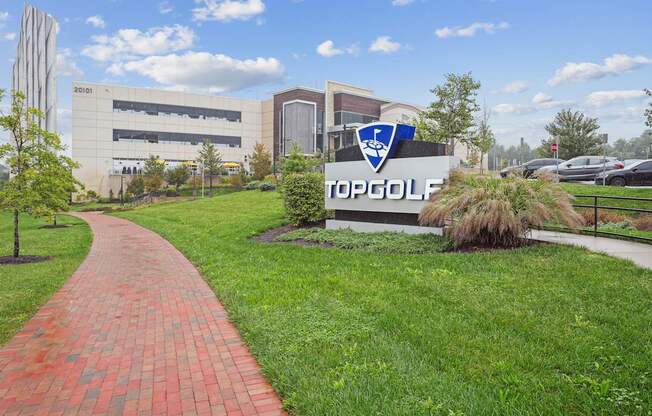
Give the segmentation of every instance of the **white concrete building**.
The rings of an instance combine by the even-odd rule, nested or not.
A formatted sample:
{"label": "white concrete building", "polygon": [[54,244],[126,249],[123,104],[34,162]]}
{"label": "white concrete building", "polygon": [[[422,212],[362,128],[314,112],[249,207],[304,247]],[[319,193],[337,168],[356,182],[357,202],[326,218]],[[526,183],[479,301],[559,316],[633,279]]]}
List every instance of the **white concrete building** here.
{"label": "white concrete building", "polygon": [[[74,174],[87,188],[104,196],[117,195],[129,176],[142,172],[145,160],[152,156],[164,160],[168,166],[195,161],[204,139],[216,144],[225,162],[232,162],[249,171],[248,158],[257,142],[261,142],[270,152],[275,163],[280,161],[295,144],[304,154],[325,153],[330,154],[339,149],[356,145],[355,131],[360,126],[377,120],[410,124],[423,109],[413,105],[376,97],[371,90],[327,80],[324,90],[296,87],[277,92],[270,99],[263,101],[142,88],[77,82],[73,83],[72,116],[72,158],[82,166]],[[462,145],[454,153],[465,161],[468,151]]]}
{"label": "white concrete building", "polygon": [[196,160],[202,144],[206,139],[212,141],[222,155],[224,162],[236,162],[247,168],[247,158],[252,152],[256,142],[262,141],[262,102],[255,100],[192,94],[164,90],[75,82],[73,86],[72,113],[72,158],[82,166],[74,174],[87,188],[105,196],[112,190],[115,196],[120,190],[121,175],[132,175],[141,171],[145,160],[152,155],[165,161],[168,166]]}
{"label": "white concrete building", "polygon": [[38,108],[46,117],[40,121],[40,127],[52,132],[56,131],[56,121],[57,117],[56,96],[57,92],[56,85],[56,21],[52,16],[29,5],[25,5],[24,12],[22,18],[16,56],[12,71],[12,90],[24,92],[26,99],[26,105],[31,108]]}

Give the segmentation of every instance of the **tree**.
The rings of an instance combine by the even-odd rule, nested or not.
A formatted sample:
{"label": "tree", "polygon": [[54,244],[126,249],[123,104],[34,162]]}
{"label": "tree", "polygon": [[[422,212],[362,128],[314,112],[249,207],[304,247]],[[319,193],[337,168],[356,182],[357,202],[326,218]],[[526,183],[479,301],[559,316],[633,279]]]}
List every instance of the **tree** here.
{"label": "tree", "polygon": [[483,112],[483,116],[479,123],[477,128],[471,137],[471,145],[479,152],[480,166],[480,173],[483,174],[483,164],[484,156],[495,146],[495,136],[489,125],[489,114],[485,107]]}
{"label": "tree", "polygon": [[167,170],[165,176],[166,181],[171,185],[175,186],[175,190],[178,192],[180,186],[186,183],[190,177],[190,171],[186,166],[180,165],[173,168]]}
{"label": "tree", "polygon": [[[646,120],[645,125],[651,128],[652,128],[652,102],[649,103],[649,109],[648,107],[645,111],[645,116]],[[645,93],[650,97],[652,97],[652,91],[648,89],[644,89]]]}
{"label": "tree", "polygon": [[272,160],[271,153],[268,151],[266,149],[262,143],[256,143],[254,150],[250,158],[250,164],[252,171],[254,179],[261,180],[268,175],[271,174]]}
{"label": "tree", "polygon": [[205,140],[200,151],[196,161],[202,165],[205,173],[209,174],[209,188],[212,192],[212,179],[214,175],[219,175],[222,171],[222,156],[219,151],[216,150],[214,144],[208,140]]}
{"label": "tree", "polygon": [[431,103],[425,113],[429,132],[426,136],[429,141],[448,144],[449,154],[454,155],[455,147],[459,141],[464,142],[468,131],[474,124],[473,114],[480,109],[475,98],[481,84],[473,79],[471,72],[462,75],[452,74],[447,74],[445,84],[434,87],[431,91],[436,97],[435,101]]}
{"label": "tree", "polygon": [[573,111],[570,109],[564,109],[557,114],[552,122],[544,127],[551,137],[550,139],[542,141],[542,146],[539,151],[542,156],[551,157],[550,145],[556,141],[559,143],[559,157],[563,159],[569,159],[577,156],[597,154],[601,148],[601,141],[597,132],[600,128],[597,119],[588,117],[579,111]]}
{"label": "tree", "polygon": [[415,133],[414,140],[419,141],[433,142],[438,143],[434,131],[434,127],[432,126],[432,122],[428,119],[424,113],[419,113],[417,117],[412,120],[412,122],[415,127]]}
{"label": "tree", "polygon": [[309,171],[310,165],[304,154],[301,152],[295,143],[291,148],[289,153],[284,160],[282,170],[284,176],[294,173],[304,173]]}
{"label": "tree", "polygon": [[[74,192],[79,184],[72,176],[72,169],[79,166],[69,158],[62,155],[65,149],[58,135],[40,128],[38,122],[44,115],[36,108],[26,108],[24,94],[20,92],[13,92],[9,114],[0,113],[0,127],[9,133],[9,143],[0,146],[0,160],[5,160],[11,173],[10,177],[0,193],[0,207],[12,211],[14,232],[13,257],[20,257],[19,215],[23,213],[39,216],[53,217],[57,210],[67,210],[70,192]],[[0,90],[0,100],[5,92]]]}
{"label": "tree", "polygon": [[79,189],[83,189],[83,185],[75,179],[72,173],[73,169],[80,166],[69,158],[62,155],[58,155],[52,151],[46,151],[39,154],[39,162],[37,170],[37,175],[32,185],[34,189],[40,197],[42,201],[41,211],[36,210],[35,212],[50,219],[54,225],[57,225],[57,212],[69,211],[69,206],[70,196]]}
{"label": "tree", "polygon": [[161,188],[163,184],[163,180],[165,172],[165,162],[154,155],[150,155],[149,159],[144,162],[144,187],[147,192],[156,192]]}

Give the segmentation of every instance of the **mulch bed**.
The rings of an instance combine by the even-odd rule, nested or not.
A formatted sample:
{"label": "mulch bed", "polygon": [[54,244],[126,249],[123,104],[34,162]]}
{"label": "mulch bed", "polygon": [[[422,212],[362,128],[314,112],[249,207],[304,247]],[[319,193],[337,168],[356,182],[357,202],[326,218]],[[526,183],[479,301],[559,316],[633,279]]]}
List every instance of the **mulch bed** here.
{"label": "mulch bed", "polygon": [[37,263],[47,261],[52,258],[48,256],[31,256],[27,255],[25,256],[14,257],[12,256],[4,256],[0,257],[0,265],[9,265],[24,264]]}
{"label": "mulch bed", "polygon": [[38,227],[41,229],[51,229],[66,228],[72,226],[69,224],[48,224]]}

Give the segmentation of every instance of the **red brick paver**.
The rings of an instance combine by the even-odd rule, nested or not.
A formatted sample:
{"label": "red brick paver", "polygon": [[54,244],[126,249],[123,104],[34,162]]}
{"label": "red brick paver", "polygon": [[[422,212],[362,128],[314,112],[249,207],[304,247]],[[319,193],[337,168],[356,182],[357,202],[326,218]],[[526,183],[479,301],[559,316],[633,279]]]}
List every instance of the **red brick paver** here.
{"label": "red brick paver", "polygon": [[95,414],[120,415],[194,414],[201,415],[283,415],[280,400],[262,375],[258,366],[229,320],[223,307],[191,263],[168,242],[156,234],[125,220],[93,213],[78,214],[91,225],[94,235],[92,247],[87,258],[69,280],[0,352],[0,414],[79,415]]}

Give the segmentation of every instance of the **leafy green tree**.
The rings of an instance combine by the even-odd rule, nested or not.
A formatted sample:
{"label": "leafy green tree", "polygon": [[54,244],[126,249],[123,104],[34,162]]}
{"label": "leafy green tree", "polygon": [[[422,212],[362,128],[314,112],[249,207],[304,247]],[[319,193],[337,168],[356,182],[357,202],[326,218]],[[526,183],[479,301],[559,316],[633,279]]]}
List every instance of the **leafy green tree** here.
{"label": "leafy green tree", "polygon": [[601,141],[597,132],[600,127],[597,119],[588,117],[579,111],[573,111],[570,109],[563,109],[556,115],[554,120],[545,127],[551,138],[543,141],[539,152],[541,156],[548,157],[552,157],[551,144],[557,141],[559,145],[559,157],[563,159],[568,159],[582,155],[591,155],[599,153],[601,148]]}
{"label": "leafy green tree", "polygon": [[448,143],[449,153],[453,155],[456,144],[461,141],[465,143],[468,131],[474,126],[474,113],[479,110],[476,98],[481,84],[473,79],[471,72],[460,75],[447,73],[445,83],[434,87],[431,91],[436,97],[435,101],[431,103],[425,113],[428,128],[425,135],[428,141],[439,143]]}
{"label": "leafy green tree", "polygon": [[414,140],[419,141],[433,142],[438,143],[436,136],[434,132],[434,127],[432,126],[432,122],[428,119],[424,113],[419,113],[417,117],[412,120],[412,122],[416,129],[415,132]]}
{"label": "leafy green tree", "polygon": [[167,170],[165,174],[165,180],[171,185],[175,186],[175,190],[178,192],[180,186],[186,183],[190,177],[190,170],[186,166],[180,165],[173,168]]}
{"label": "leafy green tree", "polygon": [[267,175],[271,174],[272,166],[272,159],[271,154],[265,147],[262,143],[256,143],[254,150],[250,158],[250,164],[252,171],[253,176],[255,180],[263,180]]}
{"label": "leafy green tree", "polygon": [[[79,184],[72,176],[72,169],[78,166],[69,158],[61,155],[65,149],[58,135],[40,128],[38,122],[44,116],[38,109],[26,107],[25,96],[20,92],[15,92],[12,96],[9,114],[0,113],[0,127],[9,133],[9,142],[0,146],[0,160],[6,160],[11,176],[0,193],[0,207],[10,210],[13,214],[13,257],[20,257],[19,217],[21,213],[52,218],[57,210],[66,210],[70,195]],[[4,91],[0,90],[0,98],[4,97]]]}
{"label": "leafy green tree", "polygon": [[208,140],[205,140],[200,150],[196,161],[202,165],[204,170],[204,173],[209,175],[209,188],[212,192],[212,180],[214,175],[219,175],[222,171],[223,168],[222,163],[222,156],[220,152],[216,150],[215,145]]}
{"label": "leafy green tree", "polygon": [[144,170],[143,168],[145,190],[148,192],[154,192],[159,191],[163,184],[163,180],[165,173],[165,162],[154,155],[150,155],[149,159],[144,162]]}
{"label": "leafy green tree", "polygon": [[477,128],[473,133],[470,140],[472,145],[479,153],[480,172],[483,173],[483,163],[484,157],[494,146],[496,141],[495,136],[489,124],[489,115],[486,109],[483,113],[483,117],[478,124]]}
{"label": "leafy green tree", "polygon": [[290,150],[290,153],[286,157],[283,162],[282,172],[284,176],[294,173],[305,173],[309,171],[310,167],[310,163],[305,156],[300,150],[295,143]]}
{"label": "leafy green tree", "polygon": [[[648,107],[645,111],[645,115],[646,121],[645,123],[648,127],[652,128],[652,102],[649,103],[649,109]],[[652,91],[648,89],[645,89],[645,93],[650,97],[652,97]]]}
{"label": "leafy green tree", "polygon": [[126,191],[126,193],[136,196],[140,196],[144,193],[145,189],[145,185],[144,180],[141,176],[136,176],[131,180],[127,186]]}
{"label": "leafy green tree", "polygon": [[75,179],[72,173],[73,169],[80,166],[69,158],[62,155],[58,155],[52,151],[40,152],[38,159],[37,175],[32,185],[34,189],[40,197],[43,205],[40,212],[35,212],[50,219],[55,226],[57,223],[57,213],[68,211],[69,207],[70,196],[79,189],[83,189],[83,185]]}

